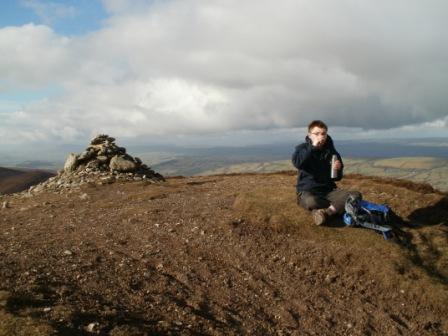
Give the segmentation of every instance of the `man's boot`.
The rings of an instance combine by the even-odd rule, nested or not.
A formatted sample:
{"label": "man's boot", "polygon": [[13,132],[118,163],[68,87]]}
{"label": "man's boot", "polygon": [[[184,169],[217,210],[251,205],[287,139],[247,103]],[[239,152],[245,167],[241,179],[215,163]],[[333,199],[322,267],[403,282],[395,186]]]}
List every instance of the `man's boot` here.
{"label": "man's boot", "polygon": [[313,210],[312,213],[313,219],[315,224],[319,226],[323,224],[327,221],[328,217],[328,213],[327,213],[326,209],[315,209],[317,210]]}

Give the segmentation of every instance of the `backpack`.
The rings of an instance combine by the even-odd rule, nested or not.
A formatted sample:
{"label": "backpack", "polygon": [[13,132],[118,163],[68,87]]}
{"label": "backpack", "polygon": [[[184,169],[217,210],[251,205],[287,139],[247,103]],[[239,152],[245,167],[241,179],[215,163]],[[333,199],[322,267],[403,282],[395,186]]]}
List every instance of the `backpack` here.
{"label": "backpack", "polygon": [[345,205],[345,212],[343,216],[344,223],[348,226],[359,226],[375,230],[383,235],[384,239],[388,240],[393,237],[392,227],[389,226],[389,216],[390,208],[385,205],[372,203],[350,195],[347,199]]}

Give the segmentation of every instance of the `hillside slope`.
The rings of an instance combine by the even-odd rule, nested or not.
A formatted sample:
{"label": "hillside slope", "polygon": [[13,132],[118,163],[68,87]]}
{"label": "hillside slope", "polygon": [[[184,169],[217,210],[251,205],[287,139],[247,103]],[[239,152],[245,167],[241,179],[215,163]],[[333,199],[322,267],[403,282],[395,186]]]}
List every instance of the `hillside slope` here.
{"label": "hillside slope", "polygon": [[352,175],[343,180],[340,187],[360,190],[368,200],[389,204],[397,214],[395,222],[399,239],[391,243],[370,230],[344,227],[338,219],[323,227],[314,227],[309,213],[297,207],[294,193],[295,175],[290,173],[222,175],[171,179],[156,184],[133,182],[84,186],[80,189],[56,193],[44,192],[28,198],[26,194],[1,197],[0,229],[2,236],[0,247],[0,334],[65,335],[308,335],[448,335],[448,229],[448,197],[426,185]]}
{"label": "hillside slope", "polygon": [[33,169],[16,169],[6,168],[0,167],[0,194],[6,194],[19,192],[28,189],[30,186],[35,185],[55,175],[55,174],[50,172],[41,170]]}

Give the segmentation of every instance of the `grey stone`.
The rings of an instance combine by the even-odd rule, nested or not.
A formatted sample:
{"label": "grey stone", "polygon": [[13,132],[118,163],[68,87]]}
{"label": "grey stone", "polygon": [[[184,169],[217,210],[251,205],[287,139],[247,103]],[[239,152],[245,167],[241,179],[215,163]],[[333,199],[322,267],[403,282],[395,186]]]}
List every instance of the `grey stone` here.
{"label": "grey stone", "polygon": [[86,200],[90,198],[88,194],[84,193],[78,197],[82,200]]}
{"label": "grey stone", "polygon": [[83,160],[87,160],[91,159],[94,155],[94,152],[92,151],[87,150],[83,152],[79,155],[78,160],[83,161]]}
{"label": "grey stone", "polygon": [[84,171],[86,166],[84,165],[86,164],[83,164],[79,165],[77,169],[75,170],[79,172],[80,172]]}
{"label": "grey stone", "polygon": [[121,156],[115,155],[111,160],[109,166],[111,171],[112,170],[113,170],[121,172],[131,172],[135,171],[136,167],[136,165],[134,162],[127,159]]}
{"label": "grey stone", "polygon": [[88,167],[89,171],[90,170],[99,168],[100,164],[101,163],[97,160],[93,160],[89,162],[88,162],[86,166],[86,172]]}
{"label": "grey stone", "polygon": [[100,180],[105,183],[113,183],[115,181],[115,177],[111,176],[103,176],[105,177],[101,177]]}
{"label": "grey stone", "polygon": [[113,143],[115,140],[116,139],[105,134],[99,134],[101,135],[97,135],[94,139],[91,140],[91,145],[101,144],[106,142]]}
{"label": "grey stone", "polygon": [[70,153],[64,165],[64,172],[72,172],[77,169],[78,163],[78,156],[75,154],[74,153]]}
{"label": "grey stone", "polygon": [[99,327],[99,323],[97,322],[93,322],[84,327],[84,330],[87,332],[92,333],[96,333]]}

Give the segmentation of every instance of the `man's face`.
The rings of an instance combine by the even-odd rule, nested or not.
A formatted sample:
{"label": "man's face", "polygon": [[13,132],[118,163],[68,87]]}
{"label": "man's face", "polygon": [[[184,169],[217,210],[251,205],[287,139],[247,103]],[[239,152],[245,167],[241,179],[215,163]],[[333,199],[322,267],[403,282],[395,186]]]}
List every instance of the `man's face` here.
{"label": "man's face", "polygon": [[327,137],[327,130],[323,128],[317,127],[313,127],[308,133],[308,137],[311,139],[313,146],[317,147],[321,147],[325,144]]}

